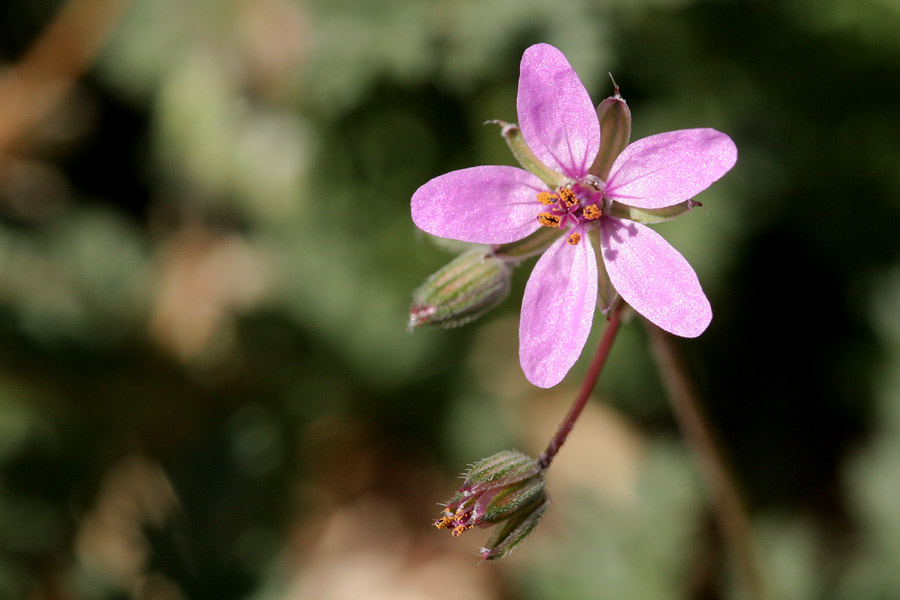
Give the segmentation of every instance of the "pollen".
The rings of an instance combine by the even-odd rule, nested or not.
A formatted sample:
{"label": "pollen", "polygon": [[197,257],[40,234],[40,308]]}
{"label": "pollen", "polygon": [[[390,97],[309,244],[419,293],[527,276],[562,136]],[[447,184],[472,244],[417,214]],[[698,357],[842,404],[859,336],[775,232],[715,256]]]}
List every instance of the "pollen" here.
{"label": "pollen", "polygon": [[537,198],[540,203],[544,205],[549,205],[553,204],[559,200],[559,198],[557,195],[547,191],[542,191],[538,193]]}
{"label": "pollen", "polygon": [[595,205],[589,205],[584,207],[583,211],[583,215],[584,219],[589,220],[596,220],[602,216],[602,212],[599,206]]}
{"label": "pollen", "polygon": [[578,202],[576,195],[573,190],[567,187],[561,187],[558,191],[559,196],[565,206],[570,208],[576,205]]}
{"label": "pollen", "polygon": [[580,233],[575,232],[570,235],[567,240],[568,244],[575,246],[576,245],[580,242],[582,237]]}
{"label": "pollen", "polygon": [[542,226],[549,227],[560,227],[560,217],[549,212],[545,212],[538,215],[537,219]]}
{"label": "pollen", "polygon": [[447,528],[451,530],[451,535],[455,537],[459,536],[466,530],[474,527],[475,523],[472,517],[473,511],[470,509],[464,512],[460,508],[457,512],[450,514],[447,510],[443,516],[442,516],[434,522],[434,526],[439,529]]}

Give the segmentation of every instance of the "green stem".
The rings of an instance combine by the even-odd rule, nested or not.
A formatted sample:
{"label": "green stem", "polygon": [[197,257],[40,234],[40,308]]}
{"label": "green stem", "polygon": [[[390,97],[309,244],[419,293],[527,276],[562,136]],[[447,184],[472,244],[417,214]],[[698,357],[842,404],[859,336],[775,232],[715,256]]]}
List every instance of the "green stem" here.
{"label": "green stem", "polygon": [[707,488],[714,513],[721,534],[747,598],[762,600],[768,598],[761,578],[759,566],[753,543],[750,522],[738,488],[724,458],[714,433],[700,406],[697,393],[689,376],[684,362],[671,336],[648,321],[644,320],[653,352],[677,422],[694,455]]}

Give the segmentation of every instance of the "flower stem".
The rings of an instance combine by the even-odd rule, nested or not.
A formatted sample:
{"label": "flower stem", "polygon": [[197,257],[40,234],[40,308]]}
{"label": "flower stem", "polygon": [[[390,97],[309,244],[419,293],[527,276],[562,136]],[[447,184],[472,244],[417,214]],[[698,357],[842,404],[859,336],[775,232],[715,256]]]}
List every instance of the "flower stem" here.
{"label": "flower stem", "polygon": [[538,459],[542,469],[546,470],[565,441],[586,404],[602,371],[621,323],[621,314],[624,304],[620,299],[615,304],[610,311],[608,323],[579,392],[562,423],[544,451]]}
{"label": "flower stem", "polygon": [[697,393],[689,376],[682,358],[670,335],[644,319],[653,352],[677,422],[696,459],[707,488],[721,535],[730,555],[747,598],[762,600],[768,597],[761,578],[759,566],[753,544],[749,519],[738,488],[721,452],[715,435],[700,406]]}

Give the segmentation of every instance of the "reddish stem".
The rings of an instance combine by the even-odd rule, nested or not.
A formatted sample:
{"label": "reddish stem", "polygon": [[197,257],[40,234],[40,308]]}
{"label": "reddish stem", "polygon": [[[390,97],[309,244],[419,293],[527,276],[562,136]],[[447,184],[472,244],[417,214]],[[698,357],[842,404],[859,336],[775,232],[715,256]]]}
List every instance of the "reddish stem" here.
{"label": "reddish stem", "polygon": [[618,300],[611,311],[608,323],[579,392],[562,423],[544,451],[538,459],[542,469],[547,469],[569,434],[585,406],[596,384],[608,357],[621,323],[621,313],[624,303]]}

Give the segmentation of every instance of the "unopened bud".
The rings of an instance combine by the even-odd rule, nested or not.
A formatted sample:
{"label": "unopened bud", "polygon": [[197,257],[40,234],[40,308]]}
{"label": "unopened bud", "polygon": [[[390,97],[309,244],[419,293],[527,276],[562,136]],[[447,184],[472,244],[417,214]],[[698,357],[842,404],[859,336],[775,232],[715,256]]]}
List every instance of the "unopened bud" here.
{"label": "unopened bud", "polygon": [[508,554],[532,532],[549,504],[542,468],[538,461],[516,451],[503,451],[477,462],[466,473],[463,485],[447,505],[442,515],[435,523],[436,528],[448,528],[455,537],[475,526],[485,527],[498,524],[498,529],[480,551],[483,560],[493,560]]}
{"label": "unopened bud", "polygon": [[466,252],[432,275],[413,293],[413,300],[410,310],[409,329],[425,325],[449,328],[460,326],[477,318],[496,306],[505,299],[510,290],[511,266],[506,262],[496,257],[489,249],[477,248]]}
{"label": "unopened bud", "polygon": [[597,112],[600,125],[600,147],[596,159],[588,172],[606,181],[614,161],[629,143],[631,130],[631,114],[626,102],[620,95],[617,85],[614,96],[605,99],[597,106]]}

